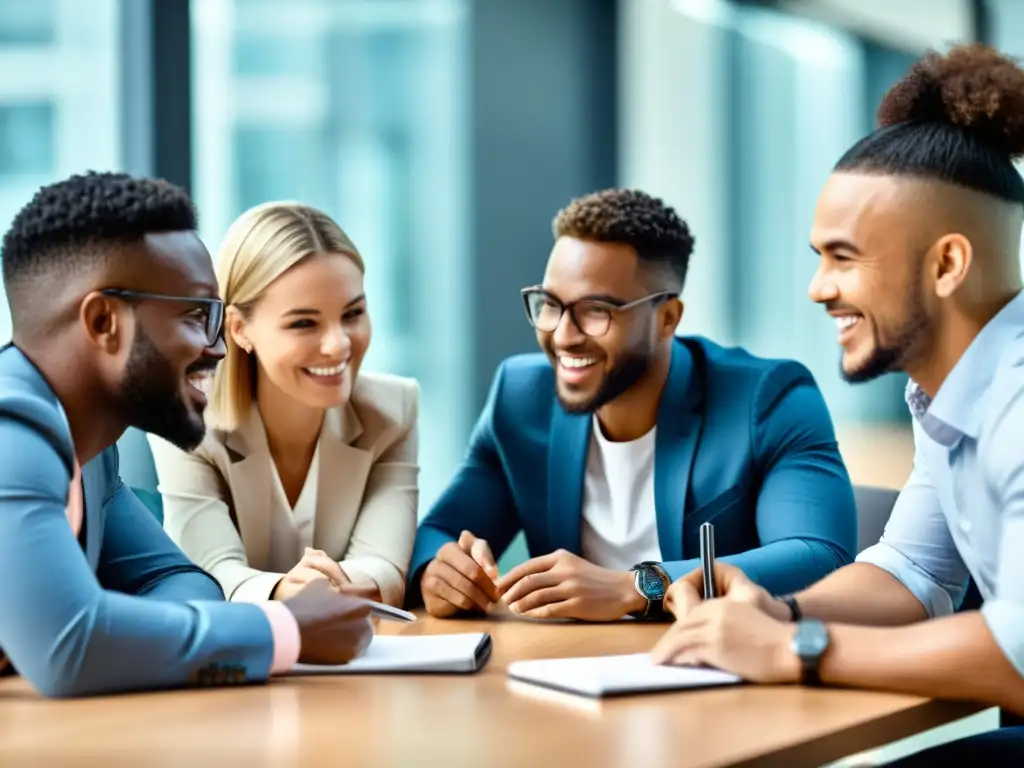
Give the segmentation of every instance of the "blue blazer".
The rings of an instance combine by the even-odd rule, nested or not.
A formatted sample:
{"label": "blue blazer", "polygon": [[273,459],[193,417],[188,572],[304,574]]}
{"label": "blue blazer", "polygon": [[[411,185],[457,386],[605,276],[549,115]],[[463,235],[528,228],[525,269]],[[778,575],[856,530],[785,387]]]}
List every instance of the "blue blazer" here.
{"label": "blue blazer", "polygon": [[[699,337],[675,339],[668,379],[659,406],[655,452],[655,509],[663,565],[674,581],[699,565],[699,525],[714,522],[717,557],[738,567],[774,594],[797,591],[852,560],[858,539],[853,489],[839,452],[827,406],[809,371],[797,362],[761,359],[739,349],[726,349]],[[486,404],[471,437],[468,453],[452,482],[421,523],[414,546],[408,594],[417,599],[423,569],[443,544],[455,540],[464,529],[488,540],[497,557],[522,530],[532,557],[562,548],[580,555],[581,507],[592,416],[566,413],[555,397],[554,371],[545,355],[533,354],[509,358],[499,367]]]}
{"label": "blue blazer", "polygon": [[112,446],[83,467],[83,526],[77,541],[65,514],[75,455],[62,405],[39,371],[15,346],[0,348],[0,652],[43,695],[61,697],[198,684],[238,683],[265,679],[272,665],[273,641],[269,623],[259,606],[226,603],[217,582],[185,558],[145,507],[119,479],[117,447]]}

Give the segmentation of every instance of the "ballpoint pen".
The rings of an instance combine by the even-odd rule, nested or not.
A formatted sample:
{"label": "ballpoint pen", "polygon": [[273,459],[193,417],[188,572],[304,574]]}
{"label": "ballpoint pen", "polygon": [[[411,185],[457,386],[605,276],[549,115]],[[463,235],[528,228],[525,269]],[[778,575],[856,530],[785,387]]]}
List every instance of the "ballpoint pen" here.
{"label": "ballpoint pen", "polygon": [[714,526],[710,523],[703,523],[700,527],[700,554],[704,588],[704,600],[711,599],[717,597],[717,592],[714,574],[715,557],[714,540]]}

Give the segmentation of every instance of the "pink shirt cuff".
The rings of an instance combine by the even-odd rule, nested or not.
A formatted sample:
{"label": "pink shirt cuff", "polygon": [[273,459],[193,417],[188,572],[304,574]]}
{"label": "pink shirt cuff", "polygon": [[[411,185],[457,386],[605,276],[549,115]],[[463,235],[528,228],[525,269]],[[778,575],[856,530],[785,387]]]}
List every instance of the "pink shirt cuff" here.
{"label": "pink shirt cuff", "polygon": [[298,660],[301,647],[301,640],[297,622],[288,608],[280,602],[272,601],[254,603],[263,610],[270,624],[274,642],[273,659],[270,674],[279,674],[291,670]]}

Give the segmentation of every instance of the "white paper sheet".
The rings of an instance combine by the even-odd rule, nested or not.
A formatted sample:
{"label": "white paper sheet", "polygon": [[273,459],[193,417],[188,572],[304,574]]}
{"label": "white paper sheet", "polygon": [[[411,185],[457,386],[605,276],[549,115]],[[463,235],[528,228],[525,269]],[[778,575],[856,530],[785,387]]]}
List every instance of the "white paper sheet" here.
{"label": "white paper sheet", "polygon": [[682,667],[657,665],[652,662],[648,653],[639,654],[518,661],[508,665],[508,676],[514,680],[548,687],[571,693],[595,697],[736,684],[742,682],[738,676],[720,670],[698,667]]}
{"label": "white paper sheet", "polygon": [[363,655],[345,665],[321,665],[297,664],[290,672],[294,675],[330,674],[446,672],[451,673],[470,673],[482,668],[489,656],[490,637],[485,633],[463,633],[459,634],[412,636],[376,635]]}

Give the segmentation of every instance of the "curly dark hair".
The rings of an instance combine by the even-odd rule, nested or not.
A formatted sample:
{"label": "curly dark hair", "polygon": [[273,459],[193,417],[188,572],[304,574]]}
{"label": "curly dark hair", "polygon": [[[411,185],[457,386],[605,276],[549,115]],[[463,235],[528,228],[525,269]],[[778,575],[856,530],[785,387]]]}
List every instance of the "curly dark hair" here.
{"label": "curly dark hair", "polygon": [[196,230],[198,225],[194,204],[184,190],[163,180],[136,178],[127,174],[90,171],[44,187],[17,213],[2,242],[2,274],[12,313],[32,299],[24,293],[34,285],[52,290],[52,280],[100,260],[117,246],[141,241],[147,233]]}
{"label": "curly dark hair", "polygon": [[557,214],[552,223],[554,238],[564,236],[599,242],[625,244],[633,247],[641,261],[656,268],[668,268],[676,284],[675,290],[682,291],[695,241],[688,226],[673,209],[659,199],[637,190],[613,188],[592,193],[574,200]]}
{"label": "curly dark hair", "polygon": [[835,169],[933,178],[996,196],[1004,200],[1024,204],[1024,181],[1013,165],[1013,160],[1024,155],[1024,71],[1016,60],[984,45],[970,44],[952,47],[946,54],[931,51],[912,66],[908,73],[889,90],[876,110],[879,129],[854,145],[838,162]]}

